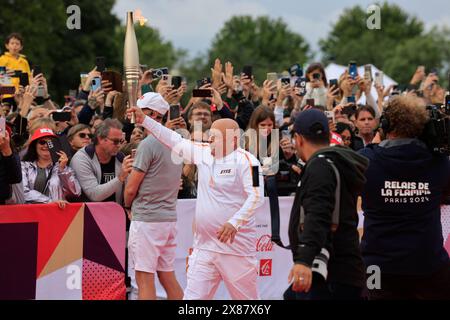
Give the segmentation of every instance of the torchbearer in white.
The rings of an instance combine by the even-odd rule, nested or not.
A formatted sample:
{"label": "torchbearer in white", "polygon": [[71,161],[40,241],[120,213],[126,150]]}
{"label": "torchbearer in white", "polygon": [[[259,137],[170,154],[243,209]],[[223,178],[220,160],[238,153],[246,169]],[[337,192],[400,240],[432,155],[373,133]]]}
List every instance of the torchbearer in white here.
{"label": "torchbearer in white", "polygon": [[187,285],[184,294],[185,300],[198,299],[206,300],[213,298],[219,284],[223,279],[232,299],[258,299],[257,284],[257,274],[255,210],[264,203],[263,179],[259,161],[251,154],[239,147],[240,130],[237,123],[230,119],[221,119],[213,123],[210,132],[209,143],[197,143],[183,138],[177,133],[163,126],[144,114],[140,109],[134,107],[129,109],[128,113],[135,113],[136,123],[142,124],[155,138],[185,160],[198,165],[198,193],[194,223],[194,236],[193,251],[188,262]]}

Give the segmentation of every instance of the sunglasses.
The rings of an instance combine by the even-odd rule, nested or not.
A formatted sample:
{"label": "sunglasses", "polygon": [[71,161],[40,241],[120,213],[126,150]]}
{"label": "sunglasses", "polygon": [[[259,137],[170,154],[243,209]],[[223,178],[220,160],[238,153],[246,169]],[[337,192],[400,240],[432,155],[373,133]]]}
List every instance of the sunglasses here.
{"label": "sunglasses", "polygon": [[93,134],[81,133],[79,133],[78,136],[83,139],[88,138],[92,140],[94,136]]}
{"label": "sunglasses", "polygon": [[40,145],[45,146],[43,145],[47,145],[47,142],[50,140],[39,140],[37,143]]}
{"label": "sunglasses", "polygon": [[107,137],[106,139],[110,140],[115,145],[123,144],[125,141],[124,139],[111,139]]}

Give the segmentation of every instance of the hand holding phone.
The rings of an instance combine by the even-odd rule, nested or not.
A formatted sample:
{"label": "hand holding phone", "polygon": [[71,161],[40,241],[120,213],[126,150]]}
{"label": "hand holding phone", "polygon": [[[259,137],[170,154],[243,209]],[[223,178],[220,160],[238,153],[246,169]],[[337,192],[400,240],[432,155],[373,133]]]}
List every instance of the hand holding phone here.
{"label": "hand holding phone", "polygon": [[351,61],[350,60],[348,72],[350,76],[354,81],[358,75],[356,63],[357,62]]}
{"label": "hand holding phone", "polygon": [[332,121],[332,123],[335,123],[335,116],[334,111],[325,111],[325,115],[327,116],[328,121]]}
{"label": "hand holding phone", "polygon": [[91,89],[92,91],[96,91],[97,89],[101,88],[101,79],[100,77],[97,77],[93,78],[91,85]]}
{"label": "hand holding phone", "polygon": [[180,117],[180,105],[176,104],[177,105],[171,105],[169,111],[169,119],[172,120],[176,119]]}
{"label": "hand holding phone", "polygon": [[52,160],[53,163],[58,163],[60,158],[61,158],[60,152],[62,151],[62,147],[61,143],[58,138],[51,138],[51,139],[47,141],[47,145],[49,149],[49,150]]}
{"label": "hand holding phone", "polygon": [[242,72],[243,76],[244,76],[251,80],[252,78],[252,67],[253,66],[247,65],[243,67]]}

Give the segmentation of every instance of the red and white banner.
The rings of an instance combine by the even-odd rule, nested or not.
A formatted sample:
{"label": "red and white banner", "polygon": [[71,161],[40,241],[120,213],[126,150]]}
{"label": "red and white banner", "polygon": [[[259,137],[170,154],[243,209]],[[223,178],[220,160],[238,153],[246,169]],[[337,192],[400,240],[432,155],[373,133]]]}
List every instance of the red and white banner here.
{"label": "red and white banner", "polygon": [[[261,299],[282,299],[284,292],[288,286],[287,278],[292,265],[292,259],[291,252],[276,245],[271,243],[270,238],[271,233],[270,216],[270,211],[268,198],[266,198],[265,204],[256,211],[256,221],[258,238],[256,244],[259,274],[258,281],[258,288]],[[183,289],[186,285],[186,260],[189,254],[193,239],[192,230],[192,222],[195,210],[195,199],[190,200],[179,200],[177,205],[178,219],[177,251],[175,265],[175,270],[177,278]],[[280,209],[280,232],[281,238],[284,244],[289,243],[287,236],[288,232],[288,226],[290,213],[293,201],[293,197],[279,197]],[[442,215],[443,233],[447,251],[450,253],[450,205],[442,208]],[[227,291],[222,282],[215,296],[215,299],[230,299]],[[159,297],[166,297],[164,289],[157,283],[157,293]],[[359,228],[362,229],[364,215],[360,214]]]}

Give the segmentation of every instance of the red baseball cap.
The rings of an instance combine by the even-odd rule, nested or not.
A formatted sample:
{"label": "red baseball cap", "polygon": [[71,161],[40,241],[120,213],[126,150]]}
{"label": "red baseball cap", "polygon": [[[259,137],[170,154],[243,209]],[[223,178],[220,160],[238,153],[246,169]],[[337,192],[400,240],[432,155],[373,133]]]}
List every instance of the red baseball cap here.
{"label": "red baseball cap", "polygon": [[30,140],[30,143],[36,140],[40,139],[44,137],[57,137],[56,134],[54,134],[53,130],[49,128],[38,128],[33,134],[33,135]]}

